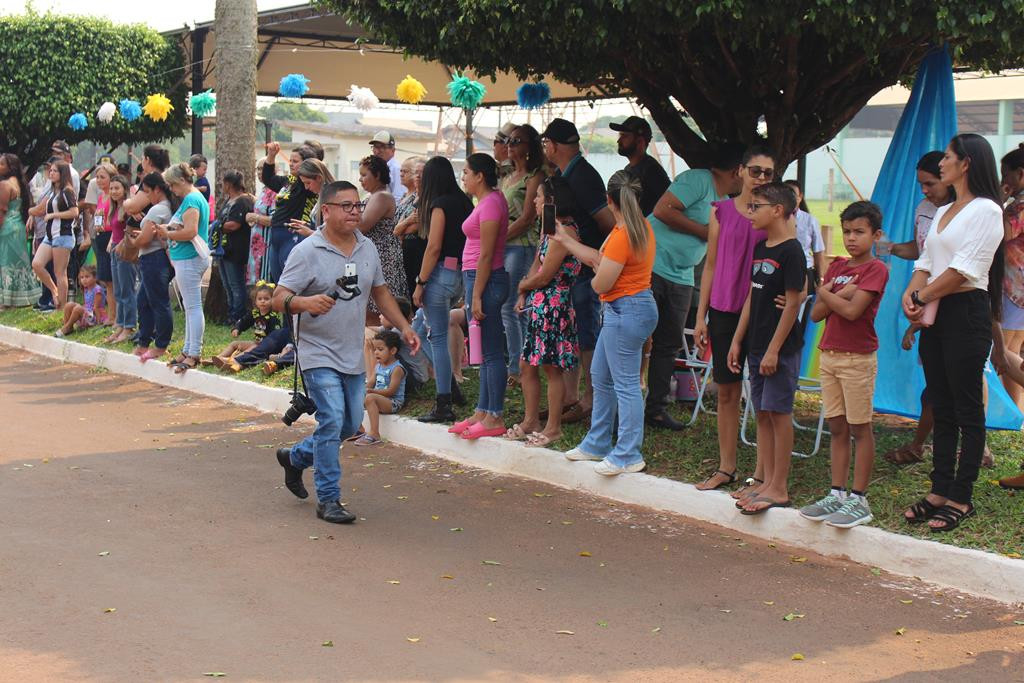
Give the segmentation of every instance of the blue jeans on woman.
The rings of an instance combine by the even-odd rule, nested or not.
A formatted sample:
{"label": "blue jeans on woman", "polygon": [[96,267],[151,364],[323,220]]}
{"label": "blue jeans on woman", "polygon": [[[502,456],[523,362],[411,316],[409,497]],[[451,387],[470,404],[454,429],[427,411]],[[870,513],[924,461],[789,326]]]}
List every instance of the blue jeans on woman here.
{"label": "blue jeans on woman", "polygon": [[141,278],[141,284],[137,297],[137,304],[139,328],[137,336],[137,347],[147,347],[153,342],[158,349],[166,349],[170,342],[173,328],[173,317],[170,303],[169,286],[172,275],[171,265],[166,253],[162,248],[154,252],[140,256],[138,265]]}
{"label": "blue jeans on woman", "polygon": [[[603,457],[615,466],[624,467],[644,460],[640,450],[643,438],[644,412],[640,373],[643,345],[656,327],[658,316],[657,307],[650,289],[605,303],[602,326],[598,337],[591,367],[594,398],[590,429],[578,448],[587,453]],[[618,417],[618,439],[612,446],[612,432]]]}
{"label": "blue jeans on woman", "polygon": [[210,263],[209,258],[204,259],[196,256],[192,258],[172,261],[175,273],[175,279],[183,300],[185,316],[185,336],[182,354],[200,358],[205,327],[205,320],[202,304],[202,278]]}
{"label": "blue jeans on woman", "polygon": [[116,308],[116,317],[115,324],[121,328],[132,329],[136,327],[138,323],[137,299],[138,271],[136,264],[121,259],[115,252],[111,252],[111,260]]}
{"label": "blue jeans on woman", "polygon": [[361,422],[364,410],[365,385],[366,379],[365,374],[345,374],[327,366],[302,371],[303,377],[309,396],[316,405],[315,418],[317,425],[313,433],[290,449],[290,461],[293,466],[303,469],[313,466],[315,470],[314,479],[318,501],[323,504],[339,500],[342,471],[339,456],[341,440],[353,435]]}
{"label": "blue jeans on woman", "polygon": [[227,300],[229,324],[234,324],[244,315],[247,304],[247,295],[245,279],[246,273],[246,264],[235,263],[222,258],[219,262],[219,269]]}
{"label": "blue jeans on woman", "polygon": [[[504,327],[501,315],[501,308],[508,295],[509,285],[508,273],[502,268],[492,271],[484,289],[481,302],[485,318],[480,323],[483,360],[480,370],[480,392],[476,410],[498,417],[502,416],[507,378],[507,370],[504,359]],[[471,309],[477,270],[465,270],[463,274],[465,285],[466,315],[467,321],[473,321]]]}
{"label": "blue jeans on woman", "polygon": [[269,255],[270,259],[270,277],[273,282],[278,282],[291,251],[302,238],[284,226],[272,226],[270,233]]}
{"label": "blue jeans on woman", "polygon": [[523,322],[523,315],[515,312],[515,307],[518,297],[518,286],[520,282],[528,273],[534,259],[536,248],[532,246],[520,245],[506,245],[505,249],[504,268],[508,275],[509,285],[508,295],[501,309],[501,314],[505,330],[508,362],[507,367],[508,374],[519,375],[519,363],[523,346],[522,326]]}
{"label": "blue jeans on woman", "polygon": [[458,271],[445,268],[440,263],[434,269],[424,286],[423,305],[428,332],[428,339],[431,350],[430,356],[433,361],[437,395],[451,394],[452,369],[448,349],[448,336],[449,314],[459,297],[460,291],[460,279]]}

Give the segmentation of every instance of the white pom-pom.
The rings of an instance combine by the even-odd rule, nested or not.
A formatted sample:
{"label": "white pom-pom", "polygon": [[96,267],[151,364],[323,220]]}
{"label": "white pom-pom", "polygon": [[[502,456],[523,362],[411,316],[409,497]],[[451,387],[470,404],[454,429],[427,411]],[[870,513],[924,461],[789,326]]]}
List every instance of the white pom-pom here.
{"label": "white pom-pom", "polygon": [[369,88],[365,88],[352,84],[350,92],[347,98],[356,108],[362,111],[370,111],[379,105],[379,100],[375,94]]}
{"label": "white pom-pom", "polygon": [[102,104],[97,113],[97,121],[104,123],[109,123],[112,119],[116,111],[116,105],[112,102],[107,101]]}

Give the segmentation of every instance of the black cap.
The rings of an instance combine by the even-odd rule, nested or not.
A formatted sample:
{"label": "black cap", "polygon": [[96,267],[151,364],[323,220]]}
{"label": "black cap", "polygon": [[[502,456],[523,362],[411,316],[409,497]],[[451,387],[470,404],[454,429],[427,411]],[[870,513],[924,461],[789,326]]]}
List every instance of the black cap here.
{"label": "black cap", "polygon": [[58,150],[64,153],[70,153],[71,149],[67,142],[63,140],[55,140],[51,146],[51,150]]}
{"label": "black cap", "polygon": [[541,136],[559,144],[570,144],[579,143],[580,136],[576,127],[572,122],[561,118],[555,118],[547,126]]}
{"label": "black cap", "polygon": [[649,141],[653,138],[652,130],[650,125],[644,118],[637,116],[630,116],[621,123],[611,123],[609,127],[613,130],[619,132],[625,132],[640,135]]}

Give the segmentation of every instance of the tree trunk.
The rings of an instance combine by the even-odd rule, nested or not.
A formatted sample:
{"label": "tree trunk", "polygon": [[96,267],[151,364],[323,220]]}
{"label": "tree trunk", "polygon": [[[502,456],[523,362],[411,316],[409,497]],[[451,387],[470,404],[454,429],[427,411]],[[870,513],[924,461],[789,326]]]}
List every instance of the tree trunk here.
{"label": "tree trunk", "polygon": [[[213,56],[216,85],[216,140],[215,154],[217,213],[221,217],[225,193],[219,189],[225,172],[236,170],[242,173],[247,191],[252,192],[255,186],[254,154],[255,134],[257,61],[257,13],[256,0],[217,0],[215,14],[216,52]],[[209,318],[222,321],[227,319],[225,294],[218,269],[214,267],[204,309]]]}

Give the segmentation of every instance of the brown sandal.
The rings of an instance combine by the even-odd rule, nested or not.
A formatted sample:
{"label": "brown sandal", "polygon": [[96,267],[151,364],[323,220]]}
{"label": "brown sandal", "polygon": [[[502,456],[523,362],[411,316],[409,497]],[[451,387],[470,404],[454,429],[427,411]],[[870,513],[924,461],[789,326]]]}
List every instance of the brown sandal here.
{"label": "brown sandal", "polygon": [[182,374],[190,369],[194,369],[199,366],[199,358],[192,356],[186,356],[183,360],[173,365],[173,367],[175,374]]}
{"label": "brown sandal", "polygon": [[561,420],[562,424],[571,424],[579,422],[589,418],[591,414],[591,409],[585,409],[577,402],[566,410],[563,410]]}
{"label": "brown sandal", "polygon": [[907,465],[919,463],[924,461],[923,455],[924,451],[924,447],[914,448],[911,444],[907,444],[887,453],[882,457],[887,461],[896,465]]}

